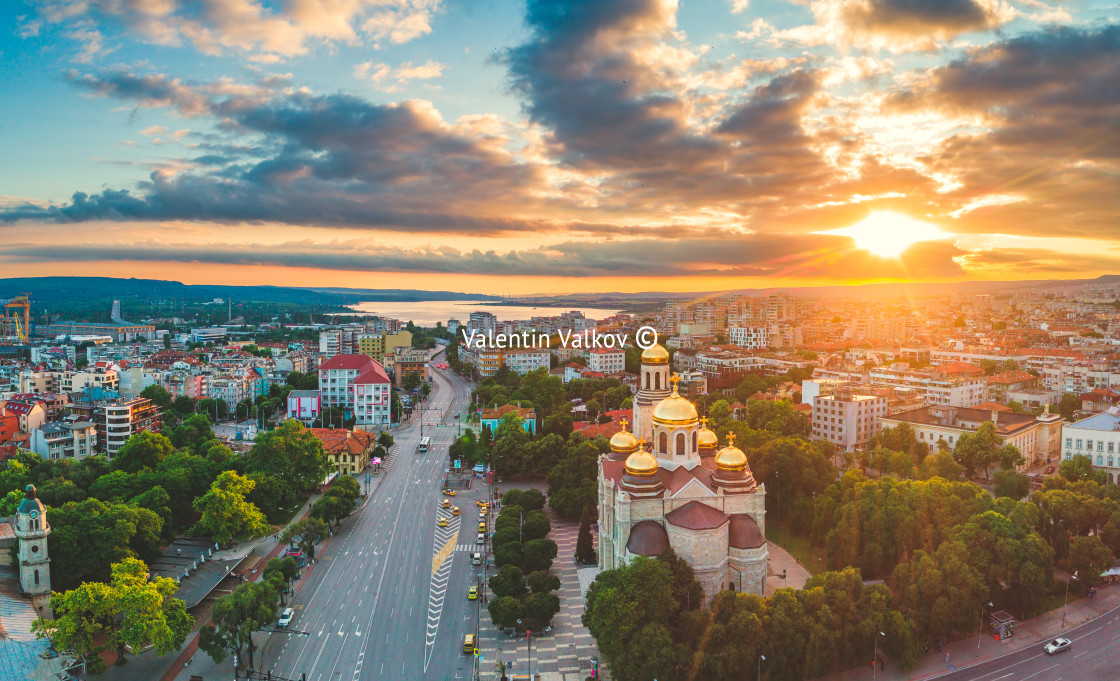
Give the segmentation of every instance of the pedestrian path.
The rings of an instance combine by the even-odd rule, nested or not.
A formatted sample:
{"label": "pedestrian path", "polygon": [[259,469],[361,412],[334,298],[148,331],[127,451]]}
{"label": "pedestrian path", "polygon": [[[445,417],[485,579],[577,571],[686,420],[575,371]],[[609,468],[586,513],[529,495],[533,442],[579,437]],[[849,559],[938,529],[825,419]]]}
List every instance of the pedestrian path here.
{"label": "pedestrian path", "polygon": [[[582,681],[591,673],[591,660],[598,654],[594,640],[581,621],[584,605],[577,574],[578,565],[574,561],[575,547],[578,536],[579,522],[564,519],[546,507],[552,526],[549,538],[557,543],[558,553],[550,571],[561,579],[561,587],[557,594],[560,599],[560,611],[554,618],[550,627],[543,635],[532,639],[532,671],[546,681]],[[480,668],[482,681],[499,678],[494,666],[499,660],[508,663],[507,676],[521,675],[529,673],[529,646],[524,636],[516,637],[495,629],[485,613],[482,618],[480,630],[480,651],[485,661]],[[598,546],[598,535],[593,531],[593,543]],[[603,665],[599,664],[602,678]]]}

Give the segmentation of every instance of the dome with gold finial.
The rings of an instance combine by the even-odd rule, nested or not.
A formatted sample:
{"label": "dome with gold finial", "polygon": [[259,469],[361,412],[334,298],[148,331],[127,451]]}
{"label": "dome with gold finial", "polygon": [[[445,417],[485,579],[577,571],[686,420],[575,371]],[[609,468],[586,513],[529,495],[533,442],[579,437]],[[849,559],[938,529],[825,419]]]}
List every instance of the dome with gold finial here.
{"label": "dome with gold finial", "polygon": [[636,451],[639,447],[639,442],[632,432],[625,429],[628,424],[627,419],[621,419],[621,424],[622,428],[610,438],[609,444],[612,454],[628,455]]}
{"label": "dome with gold finial", "polygon": [[671,426],[683,426],[694,425],[698,423],[698,413],[694,405],[678,393],[677,384],[681,378],[675,373],[671,379],[673,386],[671,394],[656,405],[652,415],[652,421],[656,424]]}
{"label": "dome with gold finial", "polygon": [[659,466],[655,457],[644,448],[644,439],[639,439],[639,448],[627,457],[625,464],[626,473],[636,476],[653,476],[657,471]]}
{"label": "dome with gold finial", "polygon": [[744,452],[738,448],[734,447],[734,432],[728,434],[728,446],[720,450],[717,454],[715,460],[716,469],[724,471],[745,471],[748,465],[748,461]]}
{"label": "dome with gold finial", "polygon": [[711,450],[718,447],[718,438],[715,432],[711,430],[707,427],[708,421],[707,417],[700,418],[701,427],[698,432],[698,448]]}
{"label": "dome with gold finial", "polygon": [[667,350],[659,344],[652,345],[652,347],[645,349],[641,355],[641,364],[667,364],[669,361],[669,354]]}

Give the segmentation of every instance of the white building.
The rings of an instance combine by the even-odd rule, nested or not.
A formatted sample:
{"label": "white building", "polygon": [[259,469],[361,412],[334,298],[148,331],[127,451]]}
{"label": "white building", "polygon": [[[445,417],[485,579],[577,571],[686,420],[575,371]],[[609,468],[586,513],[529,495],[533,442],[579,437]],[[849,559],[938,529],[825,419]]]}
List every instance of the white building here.
{"label": "white building", "polygon": [[770,343],[770,334],[768,329],[763,327],[751,327],[733,326],[729,328],[729,340],[732,344],[749,349],[763,349],[769,347]]}
{"label": "white building", "polygon": [[323,354],[328,358],[341,354],[353,355],[359,353],[359,336],[366,335],[364,327],[359,326],[349,326],[336,329],[328,329],[320,332],[319,345],[319,352]]}
{"label": "white building", "polygon": [[320,394],[318,390],[291,390],[287,397],[287,417],[297,419],[308,425],[317,418],[321,412]]}
{"label": "white building", "polygon": [[546,349],[535,350],[531,349],[507,351],[502,351],[502,363],[518,374],[524,374],[543,367],[547,372],[550,368],[550,352]]}
{"label": "white building", "polygon": [[983,372],[978,370],[974,373],[943,371],[938,367],[928,371],[905,371],[881,368],[870,371],[870,382],[872,386],[885,386],[917,389],[924,398],[927,404],[963,407],[972,407],[987,400],[987,383]]}
{"label": "white building", "polygon": [[1065,424],[1062,429],[1062,458],[1066,461],[1079,454],[1088,456],[1094,468],[1106,472],[1110,484],[1120,483],[1120,407],[1114,407],[1071,424]]}
{"label": "white building", "polygon": [[1060,415],[1045,412],[1037,416],[1019,414],[1009,411],[995,411],[947,406],[929,406],[898,413],[883,419],[883,427],[895,428],[905,422],[912,428],[918,441],[926,443],[935,452],[939,441],[943,439],[950,449],[956,446],[963,434],[975,432],[982,423],[991,421],[1001,442],[1018,448],[1026,460],[1026,465],[1034,465],[1054,459],[1059,455],[1062,424]]}
{"label": "white building", "polygon": [[624,371],[625,367],[625,350],[617,349],[598,348],[590,351],[588,362],[588,368],[592,370],[608,374]]}
{"label": "white building", "polygon": [[812,416],[813,438],[830,442],[836,446],[838,451],[849,452],[863,449],[880,430],[882,420],[887,414],[887,398],[879,396],[862,394],[842,390],[833,394],[815,397],[812,402],[813,409]]}
{"label": "white building", "polygon": [[202,343],[223,340],[227,337],[228,330],[225,327],[215,326],[213,327],[194,328],[191,332],[190,337],[191,342],[198,343]]}
{"label": "white building", "polygon": [[44,458],[53,460],[66,459],[80,459],[95,453],[97,440],[95,424],[75,419],[68,419],[63,421],[46,423],[30,432],[30,449]]}
{"label": "white building", "polygon": [[390,423],[391,391],[391,382],[383,366],[367,356],[349,354],[332,357],[321,364],[319,369],[321,409],[337,407],[353,414],[358,426],[384,427]]}

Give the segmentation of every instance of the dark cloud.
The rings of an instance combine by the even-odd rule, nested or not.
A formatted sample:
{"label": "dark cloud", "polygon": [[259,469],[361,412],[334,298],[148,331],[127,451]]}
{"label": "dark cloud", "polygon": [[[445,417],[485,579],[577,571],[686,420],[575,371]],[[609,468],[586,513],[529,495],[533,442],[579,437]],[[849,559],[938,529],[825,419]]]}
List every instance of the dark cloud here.
{"label": "dark cloud", "polygon": [[939,32],[952,35],[970,30],[977,30],[987,28],[997,23],[991,11],[974,0],[864,0],[844,2],[843,18],[852,30],[860,30],[917,35]]}
{"label": "dark cloud", "polygon": [[460,251],[452,248],[410,249],[387,247],[369,249],[355,245],[322,245],[306,243],[228,247],[223,245],[86,244],[56,245],[14,244],[0,247],[0,257],[10,261],[35,262],[122,260],[214,264],[259,265],[318,268],[367,272],[378,271],[535,276],[595,277],[632,276],[767,276],[818,279],[848,279],[870,271],[883,278],[945,278],[964,274],[952,259],[963,253],[949,244],[932,242],[914,245],[897,260],[880,258],[854,248],[849,238],[829,235],[784,236],[748,235],[734,238],[641,239],[600,242],[567,242],[535,249],[502,253],[491,251]]}

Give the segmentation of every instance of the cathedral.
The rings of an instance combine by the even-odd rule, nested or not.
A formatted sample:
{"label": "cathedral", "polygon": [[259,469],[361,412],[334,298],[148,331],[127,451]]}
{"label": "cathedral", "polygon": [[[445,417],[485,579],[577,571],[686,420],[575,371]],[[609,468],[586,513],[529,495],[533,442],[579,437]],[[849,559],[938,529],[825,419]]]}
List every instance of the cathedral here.
{"label": "cathedral", "polygon": [[695,406],[677,392],[677,377],[669,372],[669,353],[659,344],[643,352],[639,387],[633,399],[633,430],[627,432],[626,425],[610,439],[610,453],[600,457],[598,482],[599,516],[599,569],[613,569],[640,555],[654,557],[670,547],[691,565],[708,601],[723,588],[762,595],[766,584],[768,551],[765,539],[765,486],[755,483],[745,453],[734,446],[733,434],[721,449],[716,436],[699,417]]}

